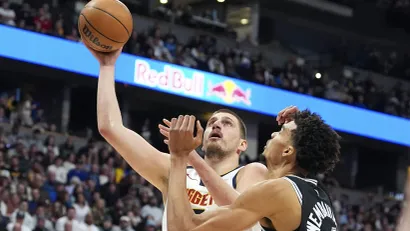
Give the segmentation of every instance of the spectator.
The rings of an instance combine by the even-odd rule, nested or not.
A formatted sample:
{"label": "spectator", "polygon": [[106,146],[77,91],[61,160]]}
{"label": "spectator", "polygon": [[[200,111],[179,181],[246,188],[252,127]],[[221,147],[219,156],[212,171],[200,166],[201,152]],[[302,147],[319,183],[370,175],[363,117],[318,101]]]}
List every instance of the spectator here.
{"label": "spectator", "polygon": [[80,193],[79,192],[76,196],[76,201],[73,206],[75,208],[76,212],[76,220],[81,221],[79,222],[84,222],[85,219],[88,213],[89,215],[90,211],[90,207],[88,205],[88,204],[85,199],[84,194]]}
{"label": "spectator", "polygon": [[21,212],[17,212],[15,216],[15,221],[10,222],[7,226],[7,230],[10,231],[20,230],[23,231],[31,231],[32,229],[24,224],[25,216],[25,212],[19,211]]}
{"label": "spectator", "polygon": [[120,230],[123,231],[134,231],[134,229],[132,229],[131,224],[130,218],[127,216],[122,216],[120,219]]}
{"label": "spectator", "polygon": [[2,7],[0,7],[0,23],[6,24],[11,26],[15,26],[16,25],[15,21],[16,15],[15,11],[9,7],[9,2],[5,1],[2,3]]}
{"label": "spectator", "polygon": [[96,225],[94,225],[93,217],[91,213],[88,213],[85,218],[86,230],[91,231],[99,231],[99,230]]}
{"label": "spectator", "polygon": [[146,219],[149,220],[151,220],[156,227],[158,227],[161,225],[163,212],[160,208],[159,209],[157,200],[154,196],[149,199],[149,203],[142,207],[141,212],[141,216]]}
{"label": "spectator", "polygon": [[76,211],[75,208],[71,207],[67,209],[67,216],[64,216],[58,219],[55,226],[56,227],[56,231],[65,231],[72,228],[73,231],[76,230],[81,230],[84,228],[84,224],[79,221],[75,219],[76,215]]}

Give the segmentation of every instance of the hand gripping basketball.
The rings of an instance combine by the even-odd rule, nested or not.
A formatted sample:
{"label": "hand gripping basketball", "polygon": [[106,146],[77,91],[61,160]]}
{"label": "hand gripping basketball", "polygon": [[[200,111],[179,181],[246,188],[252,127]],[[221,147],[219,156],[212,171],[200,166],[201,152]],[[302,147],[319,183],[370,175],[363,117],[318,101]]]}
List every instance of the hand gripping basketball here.
{"label": "hand gripping basketball", "polygon": [[[171,120],[171,124],[169,132],[169,142],[168,146],[171,154],[179,156],[187,156],[202,143],[203,129],[198,120],[197,122],[195,116],[191,116],[185,115],[187,116],[180,116]],[[196,122],[197,129],[196,136],[194,136],[194,130],[195,124]]]}

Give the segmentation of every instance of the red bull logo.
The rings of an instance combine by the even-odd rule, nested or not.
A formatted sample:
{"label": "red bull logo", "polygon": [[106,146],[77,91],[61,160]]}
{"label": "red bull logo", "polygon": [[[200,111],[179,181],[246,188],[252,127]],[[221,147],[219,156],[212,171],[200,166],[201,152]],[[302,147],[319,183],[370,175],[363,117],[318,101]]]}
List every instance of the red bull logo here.
{"label": "red bull logo", "polygon": [[152,69],[149,63],[143,60],[137,59],[135,63],[135,68],[134,81],[135,83],[151,87],[157,87],[161,89],[168,90],[175,92],[180,92],[189,95],[203,97],[204,93],[204,75],[199,72],[193,72],[192,77],[188,79],[180,68],[174,67],[170,65],[164,65],[162,70],[158,70]]}
{"label": "red bull logo", "polygon": [[213,85],[209,82],[208,96],[212,96],[213,95],[218,97],[225,101],[227,103],[231,104],[240,102],[245,104],[249,106],[251,103],[250,99],[251,95],[251,90],[249,89],[244,90],[240,87],[234,83],[235,82],[231,80],[227,80],[223,82],[215,85]]}

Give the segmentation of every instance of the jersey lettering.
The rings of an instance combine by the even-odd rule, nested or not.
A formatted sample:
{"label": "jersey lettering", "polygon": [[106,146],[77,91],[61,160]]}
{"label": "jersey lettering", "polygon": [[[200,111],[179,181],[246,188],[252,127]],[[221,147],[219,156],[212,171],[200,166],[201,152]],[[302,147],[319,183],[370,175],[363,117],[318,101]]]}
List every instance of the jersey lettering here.
{"label": "jersey lettering", "polygon": [[320,231],[321,229],[322,223],[325,218],[330,218],[334,223],[336,226],[336,220],[332,210],[330,206],[322,201],[321,201],[319,202],[318,202],[314,205],[313,210],[310,214],[307,223],[307,230],[310,231]]}
{"label": "jersey lettering", "polygon": [[202,194],[194,189],[187,189],[187,192],[189,200],[193,205],[208,206],[215,204],[212,198],[209,194]]}

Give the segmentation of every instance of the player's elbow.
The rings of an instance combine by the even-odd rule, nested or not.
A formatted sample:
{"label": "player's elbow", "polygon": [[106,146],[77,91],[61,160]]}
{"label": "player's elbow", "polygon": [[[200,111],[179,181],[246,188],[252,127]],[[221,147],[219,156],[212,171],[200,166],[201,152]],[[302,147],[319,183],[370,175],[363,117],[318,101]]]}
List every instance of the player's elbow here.
{"label": "player's elbow", "polygon": [[111,124],[107,122],[98,122],[98,130],[101,135],[102,136],[106,139],[108,139],[113,136],[114,136],[115,132],[116,128],[117,130],[118,125]]}

